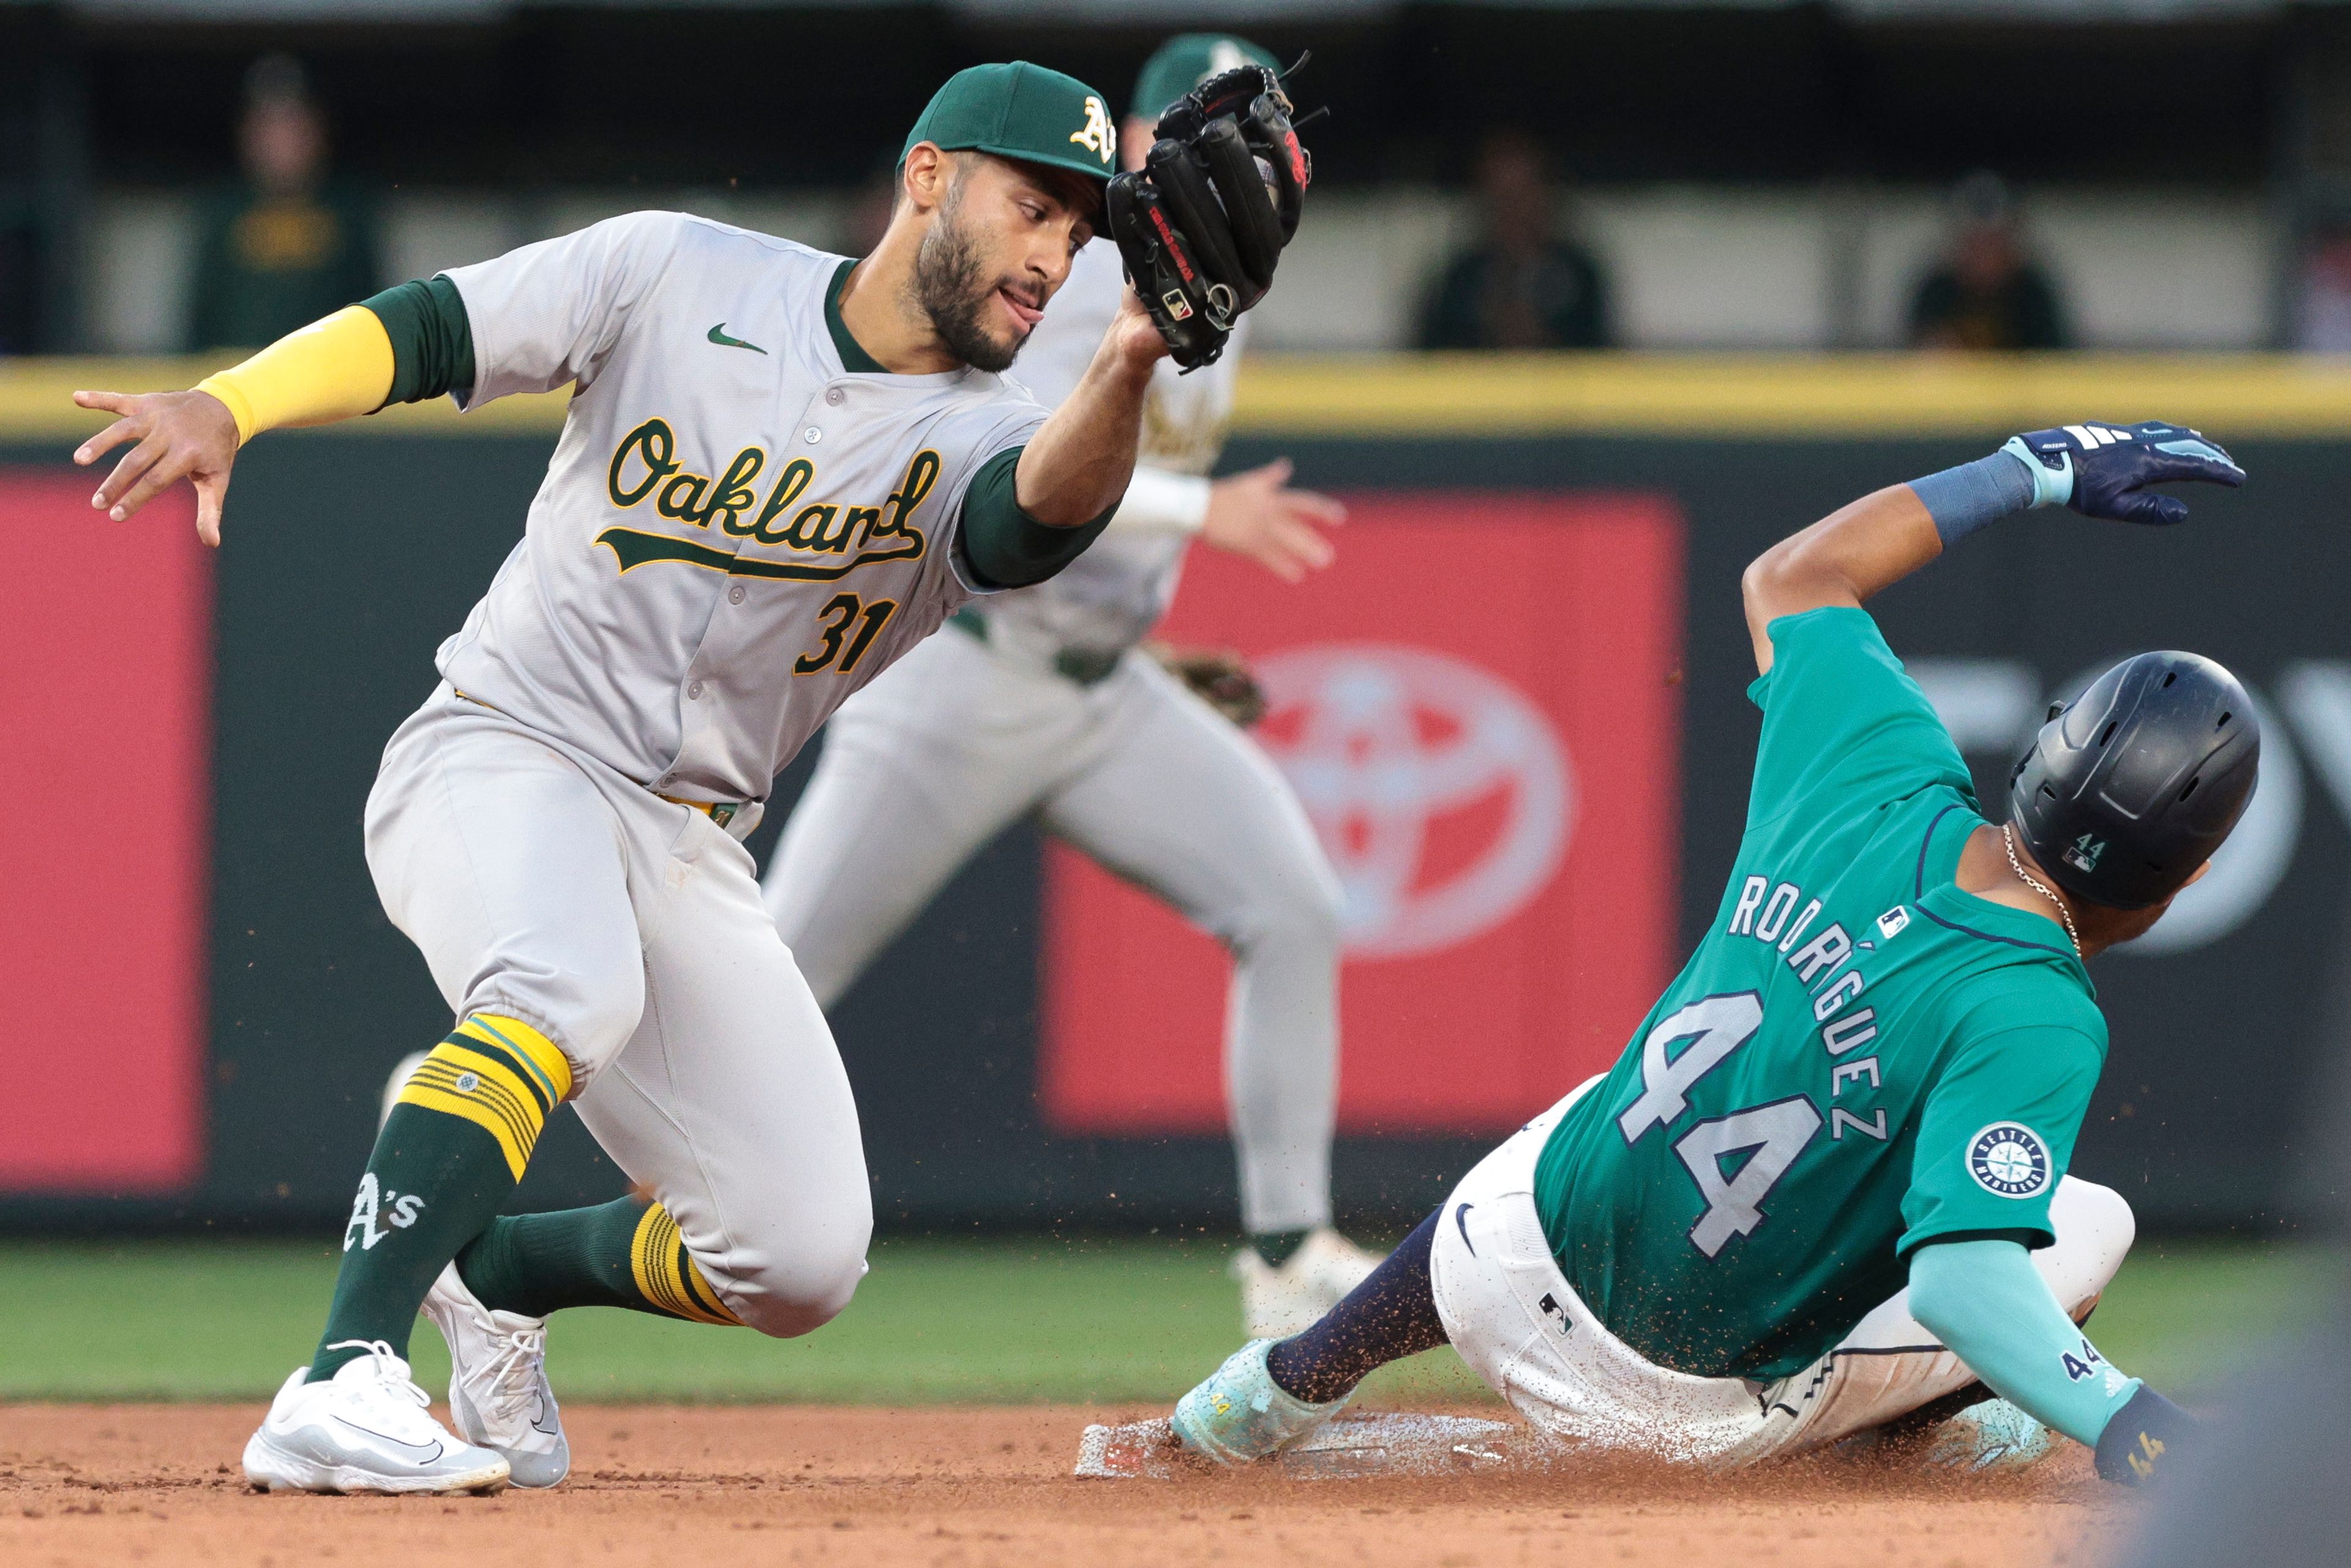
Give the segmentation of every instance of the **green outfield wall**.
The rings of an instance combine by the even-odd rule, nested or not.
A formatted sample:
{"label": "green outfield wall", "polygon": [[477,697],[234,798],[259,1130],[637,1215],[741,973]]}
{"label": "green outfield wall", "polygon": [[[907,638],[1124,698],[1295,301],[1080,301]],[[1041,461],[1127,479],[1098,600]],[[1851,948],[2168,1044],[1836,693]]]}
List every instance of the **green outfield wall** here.
{"label": "green outfield wall", "polygon": [[[2274,1227],[2308,1202],[2301,1117],[2351,1047],[2351,371],[2302,361],[2084,359],[1992,361],[1593,358],[1269,362],[1248,371],[1228,468],[1290,455],[1301,484],[1367,497],[1472,492],[1660,497],[1684,527],[1678,797],[1678,956],[1711,914],[1738,834],[1757,722],[1736,578],[1760,548],[1864,490],[1979,455],[2011,431],[2083,417],[2184,419],[2231,446],[2253,478],[2243,494],[2199,497],[2189,528],[2155,532],[2038,514],[1982,537],[1877,605],[1894,648],[1918,666],[1990,791],[2045,699],[2123,652],[2179,645],[2223,659],[2254,689],[2271,740],[2257,811],[2170,952],[2108,956],[2094,968],[2114,1048],[2075,1168],[2123,1190],[2150,1226]],[[89,843],[185,783],[209,812],[208,870],[98,871],[118,907],[187,894],[202,901],[201,1020],[184,1042],[197,1155],[180,1177],[113,1180],[17,1166],[0,1180],[0,1225],[332,1227],[362,1162],[385,1071],[447,1027],[421,961],[378,909],[360,852],[360,813],[383,739],[434,684],[432,658],[516,540],[561,411],[543,398],[461,419],[444,407],[263,440],[239,458],[224,549],[209,560],[203,779],[172,783],[110,761],[104,777],[12,768],[16,814],[0,836],[0,864],[29,886],[70,883]],[[1229,1155],[1209,1136],[1061,1136],[1037,1109],[1040,841],[1023,827],[984,852],[880,967],[897,982],[855,990],[836,1011],[884,1223],[928,1226],[1228,1224],[1234,1207]],[[0,363],[0,530],[72,528],[20,499],[59,476],[89,420],[62,401],[74,385],[186,385],[202,366]],[[110,948],[101,931],[36,973],[20,972],[0,1055],[11,1079],[73,1061],[75,998],[169,956]],[[1338,1166],[1343,1207],[1403,1218],[1432,1203],[1489,1139],[1428,1131],[1343,1138]],[[55,584],[0,586],[16,629],[101,668],[111,649]],[[526,1184],[526,1200],[553,1203],[616,1190],[620,1179],[565,1115]],[[99,1064],[43,1121],[98,1147],[145,1091]],[[66,587],[105,594],[119,558],[151,541],[90,514],[87,565]],[[1,748],[73,706],[52,681],[35,695],[0,689]],[[1397,565],[1507,581],[1513,568],[1465,528],[1452,559]],[[1479,1041],[1430,1039],[1432,1071],[1476,1073]],[[754,849],[765,850],[812,758],[789,768]]]}

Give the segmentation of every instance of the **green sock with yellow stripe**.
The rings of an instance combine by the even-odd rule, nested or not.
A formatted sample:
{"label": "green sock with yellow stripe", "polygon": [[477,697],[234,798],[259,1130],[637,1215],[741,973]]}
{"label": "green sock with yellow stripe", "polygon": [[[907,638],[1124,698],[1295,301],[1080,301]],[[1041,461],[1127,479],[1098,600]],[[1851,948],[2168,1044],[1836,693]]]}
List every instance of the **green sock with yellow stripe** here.
{"label": "green sock with yellow stripe", "polygon": [[570,1093],[571,1071],[560,1051],[535,1029],[508,1018],[478,1013],[463,1020],[412,1074],[378,1136],[345,1230],[343,1256],[325,1332],[310,1368],[312,1382],[329,1376],[361,1350],[328,1348],[351,1342],[385,1342],[404,1357],[416,1312],[442,1268],[492,1222],[518,1183],[548,1115]]}
{"label": "green sock with yellow stripe", "polygon": [[688,1254],[674,1221],[662,1206],[633,1196],[590,1207],[497,1218],[457,1256],[458,1270],[467,1288],[487,1307],[538,1317],[579,1305],[620,1307],[700,1322],[739,1325],[740,1320],[723,1303]]}

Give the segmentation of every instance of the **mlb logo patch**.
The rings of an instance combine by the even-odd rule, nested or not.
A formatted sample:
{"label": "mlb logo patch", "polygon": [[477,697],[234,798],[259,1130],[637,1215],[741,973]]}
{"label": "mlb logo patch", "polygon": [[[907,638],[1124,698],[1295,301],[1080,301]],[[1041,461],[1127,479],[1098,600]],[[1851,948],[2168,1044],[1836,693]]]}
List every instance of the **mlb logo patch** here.
{"label": "mlb logo patch", "polygon": [[2061,852],[2061,859],[2066,863],[2085,873],[2095,872],[2106,846],[2105,841],[2085,833]]}
{"label": "mlb logo patch", "polygon": [[1876,924],[1883,938],[1890,939],[1905,929],[1911,920],[1906,907],[1898,905],[1877,916]]}

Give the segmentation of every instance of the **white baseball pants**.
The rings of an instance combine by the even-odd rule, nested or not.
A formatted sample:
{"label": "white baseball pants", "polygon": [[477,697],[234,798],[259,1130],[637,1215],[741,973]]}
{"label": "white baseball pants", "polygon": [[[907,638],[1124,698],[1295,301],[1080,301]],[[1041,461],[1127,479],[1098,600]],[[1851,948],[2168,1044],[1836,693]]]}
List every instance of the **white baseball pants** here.
{"label": "white baseball pants", "polygon": [[[806,1333],[841,1311],[862,1276],[872,1217],[855,1104],[827,1023],[761,905],[750,855],[705,814],[663,800],[592,758],[452,693],[445,684],[390,741],[365,815],[367,860],[388,915],[419,947],[453,1012],[511,1015],[541,1030],[570,1061],[580,1119],[622,1170],[668,1208],[701,1271],[743,1322],[774,1335]],[[747,833],[756,812],[732,825]]]}
{"label": "white baseball pants", "polygon": [[1048,655],[983,642],[951,625],[922,643],[834,714],[816,774],[792,815],[764,881],[766,903],[820,1005],[831,1006],[976,851],[1014,821],[1033,811],[1046,831],[1168,903],[1233,954],[1224,1057],[1245,1228],[1253,1233],[1310,1228],[1330,1221],[1329,1166],[1336,1099],[1340,889],[1296,796],[1263,751],[1146,655],[1130,652],[1107,678],[1085,687],[1052,672]]}
{"label": "white baseball pants", "polygon": [[[1658,1367],[1609,1333],[1569,1287],[1550,1250],[1533,1198],[1536,1159],[1561,1114],[1600,1079],[1593,1078],[1488,1155],[1447,1198],[1433,1248],[1431,1270],[1435,1301],[1454,1347],[1476,1372],[1534,1426],[1573,1441],[1719,1466],[1739,1466],[1818,1448],[1894,1420],[1975,1381],[1975,1374],[1908,1315],[1907,1289],[1868,1313],[1839,1344],[1810,1367],[1775,1385],[1694,1376]],[[2053,1245],[2032,1255],[2062,1307],[2075,1317],[2107,1286],[2129,1249],[2136,1228],[2127,1203],[2109,1189],[2066,1176],[2052,1199]]]}

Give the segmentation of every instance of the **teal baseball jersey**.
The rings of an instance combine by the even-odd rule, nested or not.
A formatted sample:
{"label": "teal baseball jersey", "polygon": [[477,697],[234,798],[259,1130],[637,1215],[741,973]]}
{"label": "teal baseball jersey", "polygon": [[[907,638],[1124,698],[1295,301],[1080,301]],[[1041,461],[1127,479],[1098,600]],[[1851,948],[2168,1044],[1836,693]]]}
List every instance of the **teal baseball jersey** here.
{"label": "teal baseball jersey", "polygon": [[1963,760],[1931,706],[1863,611],[1831,607],[1772,622],[1773,668],[1750,689],[1765,715],[1737,865],[1706,936],[1604,1080],[1562,1117],[1538,1161],[1535,1199],[1565,1279],[1611,1332],[1658,1365],[1697,1375],[1775,1380],[1813,1363],[1905,1283],[1908,1251],[1934,1239],[2001,1232],[2046,1246],[2049,1200],[2067,1164],[2106,1051],[2105,1029],[2084,967],[2055,918],[1988,902],[1953,884],[1961,850],[1983,821]]}

